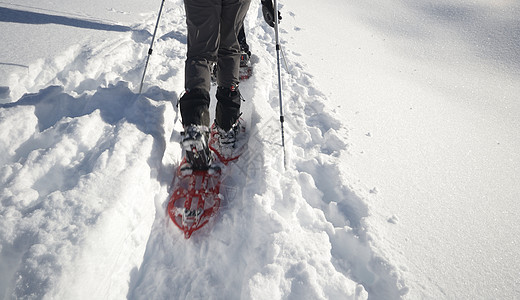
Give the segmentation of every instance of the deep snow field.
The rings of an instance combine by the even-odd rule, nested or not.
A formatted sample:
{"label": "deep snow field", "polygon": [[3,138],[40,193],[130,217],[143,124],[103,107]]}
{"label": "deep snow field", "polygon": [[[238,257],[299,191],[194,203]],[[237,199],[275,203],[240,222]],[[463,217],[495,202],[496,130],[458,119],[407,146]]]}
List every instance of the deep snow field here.
{"label": "deep snow field", "polygon": [[186,41],[184,10],[181,0],[166,1],[141,96],[137,92],[161,1],[110,0],[81,3],[59,0],[0,2],[0,103],[0,298],[15,299],[520,299],[519,221],[520,121],[520,4],[510,1],[368,1],[324,0],[317,2],[282,0],[281,38],[285,56],[282,80],[288,166],[284,169],[281,148],[274,31],[263,22],[259,1],[253,1],[245,23],[253,54],[254,76],[241,84],[244,117],[248,124],[249,150],[227,170],[223,184],[225,200],[213,225],[185,240],[166,214],[170,184],[182,154],[178,143],[182,129],[176,103],[183,88]]}

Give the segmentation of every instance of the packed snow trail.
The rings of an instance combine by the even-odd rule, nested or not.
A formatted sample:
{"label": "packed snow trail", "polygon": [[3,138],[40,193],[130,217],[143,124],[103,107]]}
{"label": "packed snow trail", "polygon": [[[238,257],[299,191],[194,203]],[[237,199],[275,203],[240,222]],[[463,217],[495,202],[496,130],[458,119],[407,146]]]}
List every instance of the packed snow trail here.
{"label": "packed snow trail", "polygon": [[[288,167],[284,172],[281,154],[273,34],[272,29],[262,22],[258,4],[252,3],[246,22],[248,40],[253,52],[254,76],[242,84],[244,118],[249,122],[249,149],[231,168],[230,176],[223,180],[225,200],[214,225],[186,240],[166,215],[166,208],[173,171],[182,157],[178,142],[182,128],[176,103],[184,82],[183,75],[186,40],[182,1],[169,1],[166,5],[147,75],[144,95],[135,94],[156,17],[151,16],[145,24],[132,26],[133,31],[93,48],[88,45],[74,47],[52,61],[39,61],[32,69],[38,71],[19,77],[11,92],[18,101],[0,106],[1,143],[0,246],[0,295],[19,298],[108,299],[174,299],[197,298],[222,299],[398,299],[408,291],[399,271],[372,246],[370,233],[362,220],[369,214],[364,193],[349,185],[338,166],[338,155],[348,147],[348,132],[328,106],[326,97],[312,85],[312,78],[298,62],[298,54],[286,49],[288,72],[283,77]],[[282,30],[282,39],[291,33]]]}

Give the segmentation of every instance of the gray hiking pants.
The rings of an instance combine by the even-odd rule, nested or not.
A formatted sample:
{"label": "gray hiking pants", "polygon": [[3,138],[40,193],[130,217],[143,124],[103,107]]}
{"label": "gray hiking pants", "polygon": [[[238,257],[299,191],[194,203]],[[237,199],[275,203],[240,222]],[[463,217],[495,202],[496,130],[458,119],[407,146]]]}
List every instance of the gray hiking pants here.
{"label": "gray hiking pants", "polygon": [[200,89],[209,93],[211,81],[211,67],[214,62],[218,63],[217,74],[218,85],[228,88],[239,83],[240,46],[237,37],[250,4],[250,0],[184,0],[188,33],[188,48],[185,66],[185,86],[186,90]]}

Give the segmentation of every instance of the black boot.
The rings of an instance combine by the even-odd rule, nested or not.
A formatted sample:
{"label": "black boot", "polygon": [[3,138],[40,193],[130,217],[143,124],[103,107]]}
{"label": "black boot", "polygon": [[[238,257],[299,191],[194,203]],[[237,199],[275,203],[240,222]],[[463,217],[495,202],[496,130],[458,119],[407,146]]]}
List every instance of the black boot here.
{"label": "black boot", "polygon": [[209,115],[210,96],[207,91],[200,89],[194,89],[190,90],[187,90],[185,94],[181,97],[180,101],[180,108],[183,126],[194,124],[199,125],[203,125],[209,127],[210,120]]}
{"label": "black boot", "polygon": [[238,35],[238,39],[240,46],[241,52],[240,63],[240,67],[246,67],[248,64],[250,57],[251,57],[251,53],[249,49],[249,45],[247,43],[245,34],[243,25],[240,30]]}
{"label": "black boot", "polygon": [[232,87],[228,88],[219,86],[217,89],[216,97],[218,101],[216,108],[216,123],[219,127],[225,131],[229,131],[232,127],[237,121],[240,115],[241,96],[237,86],[233,85]]}

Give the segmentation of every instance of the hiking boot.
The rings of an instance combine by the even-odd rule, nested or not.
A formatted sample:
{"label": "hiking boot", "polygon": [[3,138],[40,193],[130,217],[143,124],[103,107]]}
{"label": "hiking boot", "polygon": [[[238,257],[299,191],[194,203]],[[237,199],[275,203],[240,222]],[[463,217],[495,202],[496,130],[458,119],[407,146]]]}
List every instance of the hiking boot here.
{"label": "hiking boot", "polygon": [[210,97],[209,92],[199,88],[193,89],[187,89],[183,96],[179,100],[181,116],[182,122],[184,126],[191,124],[201,124],[207,127],[211,126],[210,125],[209,109],[210,101]]}
{"label": "hiking boot", "polygon": [[188,170],[190,165],[191,165],[192,170],[207,170],[212,162],[210,150],[208,146],[208,138],[209,132],[206,126],[192,124],[184,127],[184,135],[183,139],[181,143],[182,147],[185,152],[186,162],[188,165],[184,165],[183,168],[184,170]]}
{"label": "hiking boot", "polygon": [[242,99],[237,85],[233,85],[230,87],[223,87],[221,86],[217,87],[216,97],[218,101],[216,106],[216,110],[215,121],[221,129],[222,128],[227,133],[237,121],[240,115],[240,108]]}

